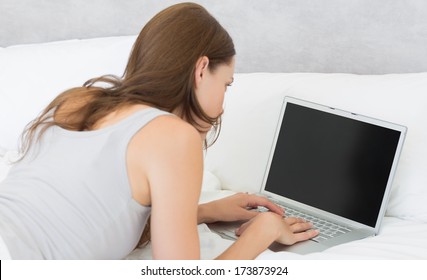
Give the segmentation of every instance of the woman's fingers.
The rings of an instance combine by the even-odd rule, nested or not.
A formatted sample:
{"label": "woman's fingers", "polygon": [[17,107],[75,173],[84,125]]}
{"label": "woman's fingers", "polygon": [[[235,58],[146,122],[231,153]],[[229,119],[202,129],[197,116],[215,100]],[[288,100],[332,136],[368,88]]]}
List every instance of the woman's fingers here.
{"label": "woman's fingers", "polygon": [[302,223],[307,221],[301,218],[295,217],[286,217],[284,220],[287,224],[291,226],[292,225],[296,223]]}
{"label": "woman's fingers", "polygon": [[246,194],[247,198],[246,206],[250,208],[256,208],[260,206],[267,208],[270,211],[282,216],[284,215],[284,210],[280,207],[274,203],[269,200],[268,198],[251,194]]}
{"label": "woman's fingers", "polygon": [[[316,236],[320,231],[312,229],[313,225],[309,222],[308,222],[301,218],[293,217],[288,217],[282,220],[285,224],[284,230],[288,229],[291,236],[289,236],[294,242],[289,243],[295,243],[301,241],[307,240]],[[254,220],[249,220],[248,222],[244,223],[238,228],[236,229],[235,234],[238,236],[240,236],[252,222]]]}
{"label": "woman's fingers", "polygon": [[293,232],[296,233],[308,231],[308,230],[313,228],[313,224],[301,218],[292,217],[288,217],[284,219],[284,220]]}
{"label": "woman's fingers", "polygon": [[319,231],[317,230],[306,230],[306,231],[295,233],[294,234],[295,243],[298,242],[307,240],[312,238],[318,235],[319,233]]}

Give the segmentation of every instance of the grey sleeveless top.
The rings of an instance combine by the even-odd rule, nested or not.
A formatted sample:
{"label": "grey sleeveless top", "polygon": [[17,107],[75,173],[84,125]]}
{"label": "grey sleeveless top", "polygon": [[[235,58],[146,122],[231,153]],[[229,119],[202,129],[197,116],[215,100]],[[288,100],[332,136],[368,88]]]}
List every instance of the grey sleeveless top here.
{"label": "grey sleeveless top", "polygon": [[152,208],[140,205],[132,197],[126,166],[127,147],[132,137],[149,122],[158,116],[169,113],[151,108],[139,111],[113,125],[95,131],[68,131],[56,126],[49,128],[38,143],[33,146],[24,160],[15,164],[5,180],[0,183],[0,235],[4,240],[13,259],[121,259],[135,248]]}

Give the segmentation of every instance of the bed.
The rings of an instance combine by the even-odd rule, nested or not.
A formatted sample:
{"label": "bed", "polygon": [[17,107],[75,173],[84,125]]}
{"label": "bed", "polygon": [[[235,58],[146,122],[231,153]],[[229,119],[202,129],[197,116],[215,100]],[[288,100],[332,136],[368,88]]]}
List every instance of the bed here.
{"label": "bed", "polygon": [[[227,91],[222,131],[219,140],[206,152],[201,202],[223,197],[239,191],[255,193],[259,191],[283,97],[288,95],[408,126],[408,132],[396,174],[388,207],[379,235],[331,248],[323,252],[302,255],[286,252],[264,251],[258,259],[427,259],[427,131],[427,16],[427,5],[425,1],[384,0],[372,2],[367,0],[329,1],[289,1],[271,0],[259,1],[231,0],[225,5],[216,1],[193,1],[203,5],[228,29],[234,39],[238,55],[234,85]],[[52,98],[65,89],[81,84],[90,78],[104,74],[121,75],[136,34],[147,20],[163,8],[179,1],[83,1],[63,1],[56,3],[52,0],[42,2],[1,0],[0,8],[0,44],[0,180],[6,176],[12,160],[17,156],[17,141],[23,128]],[[199,227],[203,259],[212,259],[231,243],[209,230],[208,225],[202,223]],[[126,259],[151,259],[150,245],[133,251]]]}

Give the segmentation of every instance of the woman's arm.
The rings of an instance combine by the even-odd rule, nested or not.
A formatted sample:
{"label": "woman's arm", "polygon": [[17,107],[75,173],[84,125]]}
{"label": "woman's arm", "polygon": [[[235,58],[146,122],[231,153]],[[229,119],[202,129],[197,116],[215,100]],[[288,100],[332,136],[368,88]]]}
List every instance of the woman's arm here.
{"label": "woman's arm", "polygon": [[158,259],[200,259],[200,248],[197,227],[197,210],[202,180],[203,168],[203,161],[202,142],[199,134],[192,126],[173,116],[162,116],[152,121],[141,131],[140,144],[143,151],[141,172],[144,172],[148,182],[150,191],[152,211],[151,218],[151,235],[153,258]]}
{"label": "woman's arm", "polygon": [[264,197],[245,193],[238,193],[227,197],[199,205],[198,212],[198,223],[211,223],[221,221],[231,221],[248,220],[255,217],[259,212],[250,210],[260,206],[268,208],[271,211],[279,215],[284,216],[284,210],[280,207]]}

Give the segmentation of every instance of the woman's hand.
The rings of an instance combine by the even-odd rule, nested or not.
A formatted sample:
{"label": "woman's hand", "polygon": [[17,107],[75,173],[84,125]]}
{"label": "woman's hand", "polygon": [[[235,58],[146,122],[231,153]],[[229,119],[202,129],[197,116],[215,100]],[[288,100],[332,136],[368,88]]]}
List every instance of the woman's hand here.
{"label": "woman's hand", "polygon": [[257,211],[250,211],[260,206],[265,207],[279,216],[284,217],[284,210],[280,207],[269,200],[267,198],[251,194],[243,193],[238,193],[227,197],[207,203],[199,205],[198,214],[198,223],[211,223],[219,221],[230,221],[249,220],[261,213]]}
{"label": "woman's hand", "polygon": [[[272,213],[264,213],[261,217],[261,215],[241,225],[236,231],[236,235],[240,236],[249,228],[253,226],[253,224],[258,224],[257,227],[261,226],[268,231],[276,232],[277,237],[274,241],[287,245],[291,245],[298,242],[307,240],[316,236],[320,232],[317,230],[309,230],[312,228],[312,224],[300,218],[290,217],[284,218],[276,214]],[[257,221],[261,219],[264,221]]]}
{"label": "woman's hand", "polygon": [[318,230],[310,230],[312,226],[310,223],[298,218],[285,218],[272,212],[264,212],[259,214],[236,230],[236,233],[239,237],[228,249],[218,256],[218,259],[252,259],[256,257],[271,245],[275,241],[287,245],[291,245],[297,242],[306,240],[312,238],[318,234]]}

